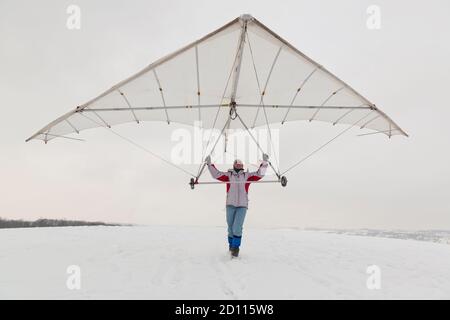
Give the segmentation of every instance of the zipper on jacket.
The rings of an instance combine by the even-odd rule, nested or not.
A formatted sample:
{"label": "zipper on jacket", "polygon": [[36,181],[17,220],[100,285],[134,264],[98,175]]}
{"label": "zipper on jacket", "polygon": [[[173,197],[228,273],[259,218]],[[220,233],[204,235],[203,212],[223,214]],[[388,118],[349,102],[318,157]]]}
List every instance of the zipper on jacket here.
{"label": "zipper on jacket", "polygon": [[236,207],[239,207],[240,202],[239,201],[240,197],[239,196],[239,173],[236,173],[235,175],[236,179],[235,177],[235,182],[236,182],[234,186],[235,187],[236,197],[237,195],[236,200]]}

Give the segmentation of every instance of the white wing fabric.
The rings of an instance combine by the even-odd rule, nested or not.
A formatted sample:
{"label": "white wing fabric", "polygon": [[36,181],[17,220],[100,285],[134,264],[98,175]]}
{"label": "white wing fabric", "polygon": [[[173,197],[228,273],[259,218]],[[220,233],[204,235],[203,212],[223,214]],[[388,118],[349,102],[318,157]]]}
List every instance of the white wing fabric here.
{"label": "white wing fabric", "polygon": [[[203,127],[221,129],[228,121],[231,101],[235,103],[236,110],[243,121],[251,127],[296,120],[325,121],[334,124],[357,125],[389,136],[406,134],[400,127],[374,105],[342,81],[288,43],[251,16],[243,15],[201,39],[150,65],[138,73],[116,85],[99,96],[67,113],[46,126],[27,140],[36,139],[47,141],[94,127],[111,126],[129,122],[158,121],[173,122],[191,125],[200,120]],[[241,121],[230,121],[230,128],[242,127]]]}

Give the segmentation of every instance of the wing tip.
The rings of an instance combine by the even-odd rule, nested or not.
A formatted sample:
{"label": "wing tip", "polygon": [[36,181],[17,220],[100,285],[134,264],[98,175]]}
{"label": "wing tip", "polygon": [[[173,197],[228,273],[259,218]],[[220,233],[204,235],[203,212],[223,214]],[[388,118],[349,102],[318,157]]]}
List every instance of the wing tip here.
{"label": "wing tip", "polygon": [[25,140],[26,143],[32,140],[35,136],[32,136],[30,137]]}

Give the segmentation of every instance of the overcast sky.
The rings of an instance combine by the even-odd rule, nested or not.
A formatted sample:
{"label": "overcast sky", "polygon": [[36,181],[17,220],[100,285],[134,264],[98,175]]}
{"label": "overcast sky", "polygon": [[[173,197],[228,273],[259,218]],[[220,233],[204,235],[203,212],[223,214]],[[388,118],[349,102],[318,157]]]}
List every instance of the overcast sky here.
{"label": "overcast sky", "polygon": [[[0,153],[0,217],[22,219],[59,218],[154,224],[224,225],[225,186],[200,186],[192,191],[187,184],[189,177],[101,129],[91,130],[81,133],[86,142],[57,139],[46,145],[39,141],[24,142],[26,138],[48,123],[75,106],[85,102],[159,58],[201,37],[244,13],[250,13],[300,50],[328,69],[376,104],[410,134],[409,138],[396,136],[389,140],[384,135],[358,136],[359,130],[350,132],[291,172],[287,189],[273,184],[252,185],[250,192],[250,207],[247,218],[248,227],[284,227],[450,229],[450,119],[449,90],[450,78],[449,1],[439,1],[272,1],[40,1],[0,0],[0,92],[1,96]],[[280,131],[281,167],[286,167],[340,131],[335,126],[297,122]],[[153,150],[168,158],[174,145],[170,138],[174,127],[152,122],[138,127],[131,125],[123,126],[120,132],[130,135]],[[70,30],[66,27],[68,6],[74,4],[81,8],[81,30]],[[381,30],[372,30],[367,27],[367,7],[377,4],[381,11]]]}

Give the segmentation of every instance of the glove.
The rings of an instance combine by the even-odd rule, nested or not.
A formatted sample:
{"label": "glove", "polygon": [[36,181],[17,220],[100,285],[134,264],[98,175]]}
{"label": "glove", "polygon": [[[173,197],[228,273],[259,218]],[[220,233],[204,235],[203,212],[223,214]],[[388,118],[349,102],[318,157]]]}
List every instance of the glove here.
{"label": "glove", "polygon": [[263,161],[267,161],[266,162],[269,160],[269,156],[268,155],[264,153],[263,156]]}
{"label": "glove", "polygon": [[211,157],[209,155],[205,158],[205,162],[208,164],[206,165],[211,165]]}

